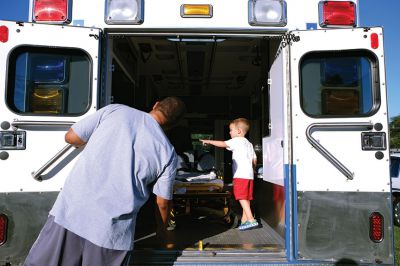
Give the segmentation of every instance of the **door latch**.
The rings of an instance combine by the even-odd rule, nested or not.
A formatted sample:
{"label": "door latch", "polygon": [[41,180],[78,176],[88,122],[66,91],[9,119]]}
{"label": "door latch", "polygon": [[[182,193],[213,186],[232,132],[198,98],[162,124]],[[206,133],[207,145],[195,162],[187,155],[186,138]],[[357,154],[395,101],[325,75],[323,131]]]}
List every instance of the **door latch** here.
{"label": "door latch", "polygon": [[26,148],[26,132],[24,131],[0,131],[0,150],[25,150]]}

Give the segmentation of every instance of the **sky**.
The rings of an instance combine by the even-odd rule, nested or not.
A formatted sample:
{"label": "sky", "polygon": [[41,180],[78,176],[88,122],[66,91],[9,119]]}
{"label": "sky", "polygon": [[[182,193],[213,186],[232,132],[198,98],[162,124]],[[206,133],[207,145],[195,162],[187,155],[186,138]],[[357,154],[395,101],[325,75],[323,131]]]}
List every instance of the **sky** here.
{"label": "sky", "polygon": [[[359,0],[359,26],[382,26],[384,30],[384,45],[385,55],[386,77],[386,83],[388,91],[388,102],[389,118],[400,115],[400,73],[399,69],[400,63],[400,48],[397,46],[400,45],[400,38],[397,27],[395,26],[400,24],[395,20],[398,15],[397,11],[400,10],[400,1],[394,0]],[[20,20],[24,21],[28,20],[28,0],[1,0],[0,5],[0,20]]]}

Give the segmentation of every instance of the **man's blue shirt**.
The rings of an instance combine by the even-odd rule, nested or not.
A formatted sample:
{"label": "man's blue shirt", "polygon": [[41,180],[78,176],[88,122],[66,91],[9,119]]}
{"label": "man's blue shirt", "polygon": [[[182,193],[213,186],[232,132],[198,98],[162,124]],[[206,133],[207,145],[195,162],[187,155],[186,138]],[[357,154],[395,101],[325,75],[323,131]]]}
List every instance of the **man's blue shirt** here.
{"label": "man's blue shirt", "polygon": [[133,245],[136,217],[139,210],[147,200],[152,192],[165,199],[171,199],[177,161],[176,153],[158,123],[150,114],[120,104],[111,104],[71,126],[75,133],[87,143],[70,173],[50,213],[55,217],[55,222],[67,229],[97,245],[106,248],[120,250],[131,250]]}

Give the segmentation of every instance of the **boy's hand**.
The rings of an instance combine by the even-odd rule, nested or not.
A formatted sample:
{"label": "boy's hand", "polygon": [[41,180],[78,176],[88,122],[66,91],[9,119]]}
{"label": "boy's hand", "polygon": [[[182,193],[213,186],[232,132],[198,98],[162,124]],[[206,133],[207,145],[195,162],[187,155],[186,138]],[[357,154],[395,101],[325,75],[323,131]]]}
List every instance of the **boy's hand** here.
{"label": "boy's hand", "polygon": [[212,140],[199,139],[202,143],[203,145],[208,144],[212,145],[217,147],[224,148],[228,147],[225,142],[226,141]]}
{"label": "boy's hand", "polygon": [[209,140],[199,139],[202,143],[203,145],[208,144],[209,144]]}

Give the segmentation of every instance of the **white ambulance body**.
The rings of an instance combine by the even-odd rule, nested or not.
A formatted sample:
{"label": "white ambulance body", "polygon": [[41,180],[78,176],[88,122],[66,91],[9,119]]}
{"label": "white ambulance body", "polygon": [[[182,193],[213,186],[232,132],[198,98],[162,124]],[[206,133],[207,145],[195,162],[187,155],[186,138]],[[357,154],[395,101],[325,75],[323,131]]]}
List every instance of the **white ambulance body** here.
{"label": "white ambulance body", "polygon": [[[340,262],[390,265],[394,263],[388,140],[388,125],[383,40],[383,31],[380,27],[358,28],[358,1],[235,0],[181,1],[137,0],[75,0],[55,1],[35,0],[30,3],[32,18],[29,22],[0,21],[0,218],[0,265],[17,265],[22,263],[48,215],[50,209],[80,151],[65,144],[64,135],[69,126],[108,104],[121,103],[146,111],[150,110],[156,100],[168,96],[179,96],[189,108],[185,120],[192,135],[208,135],[216,139],[227,139],[227,122],[239,116],[251,119],[250,139],[258,154],[259,175],[255,180],[254,211],[262,226],[255,230],[240,232],[212,220],[202,223],[207,217],[176,224],[174,245],[168,249],[160,249],[149,228],[154,219],[148,207],[139,216],[132,265],[199,265],[334,264]],[[215,156],[215,167],[223,176],[227,188],[232,179],[230,154],[217,149],[211,151]]]}

